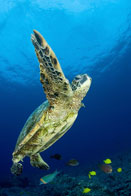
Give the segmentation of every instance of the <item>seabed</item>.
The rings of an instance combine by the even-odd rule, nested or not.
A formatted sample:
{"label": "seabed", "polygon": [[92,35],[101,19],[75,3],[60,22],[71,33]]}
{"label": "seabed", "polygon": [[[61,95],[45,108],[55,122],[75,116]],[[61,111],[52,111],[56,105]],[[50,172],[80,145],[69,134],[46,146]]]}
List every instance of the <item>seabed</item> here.
{"label": "seabed", "polygon": [[[113,170],[111,174],[104,173],[97,167],[98,163],[92,166],[88,167],[83,167],[79,166],[70,168],[69,173],[62,170],[55,179],[54,181],[45,185],[39,185],[39,180],[41,176],[38,177],[34,176],[34,180],[31,176],[18,176],[20,177],[11,176],[6,180],[0,180],[0,196],[80,196],[84,195],[91,196],[131,196],[131,152],[127,152],[122,154],[111,157]],[[96,176],[92,176],[89,180],[88,172],[92,170],[96,171]],[[92,190],[87,193],[83,193],[84,188],[89,188]],[[122,172],[118,173],[116,169],[120,167],[122,168]]]}

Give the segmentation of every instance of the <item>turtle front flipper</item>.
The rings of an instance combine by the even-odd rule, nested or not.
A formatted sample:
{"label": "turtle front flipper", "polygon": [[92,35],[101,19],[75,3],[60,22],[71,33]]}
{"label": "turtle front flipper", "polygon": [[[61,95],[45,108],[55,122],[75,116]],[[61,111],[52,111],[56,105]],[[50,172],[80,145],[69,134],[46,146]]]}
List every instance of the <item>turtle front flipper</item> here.
{"label": "turtle front flipper", "polygon": [[39,167],[37,168],[48,170],[49,169],[49,165],[43,160],[39,153],[36,154],[31,156],[30,157],[30,164],[34,167]]}
{"label": "turtle front flipper", "polygon": [[38,58],[38,60],[40,64],[40,80],[43,86],[44,91],[50,104],[51,105],[52,105],[57,102],[57,103],[62,100],[64,101],[66,97],[66,101],[67,99],[67,97],[71,97],[73,92],[69,82],[65,77],[63,73],[57,58],[55,54],[41,34],[38,31],[34,30],[34,34],[32,34],[31,38],[33,45],[34,45],[36,54]]}

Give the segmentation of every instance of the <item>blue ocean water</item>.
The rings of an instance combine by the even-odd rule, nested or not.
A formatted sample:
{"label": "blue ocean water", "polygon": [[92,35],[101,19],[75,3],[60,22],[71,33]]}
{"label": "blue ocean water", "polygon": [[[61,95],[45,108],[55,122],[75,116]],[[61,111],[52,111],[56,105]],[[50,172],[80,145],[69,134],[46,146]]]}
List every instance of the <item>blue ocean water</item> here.
{"label": "blue ocean water", "polygon": [[[131,150],[131,0],[73,0],[74,1],[64,0],[45,1],[39,0],[0,0],[0,95],[0,171],[1,177],[10,175],[10,168],[12,164],[12,155],[16,142],[18,136],[24,124],[31,112],[43,102],[46,98],[41,84],[39,80],[39,64],[35,54],[33,46],[30,39],[33,29],[38,30],[44,37],[55,53],[67,78],[72,81],[75,75],[86,73],[92,78],[92,85],[87,95],[83,101],[86,107],[80,109],[78,117],[73,126],[64,136],[46,151],[42,153],[43,158],[53,169],[58,168],[62,170],[63,164],[73,157],[79,160],[81,167],[114,155],[118,153],[126,152]],[[38,173],[37,169],[31,167],[28,159],[25,159],[24,166],[24,174],[33,173]],[[56,153],[62,154],[63,159],[61,163],[50,159],[49,156]]]}

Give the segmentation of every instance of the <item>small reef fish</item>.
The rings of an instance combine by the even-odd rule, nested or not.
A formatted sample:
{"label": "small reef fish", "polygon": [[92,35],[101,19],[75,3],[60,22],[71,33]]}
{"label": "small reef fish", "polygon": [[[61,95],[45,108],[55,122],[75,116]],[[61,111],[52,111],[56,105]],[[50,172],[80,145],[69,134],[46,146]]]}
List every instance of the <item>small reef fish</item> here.
{"label": "small reef fish", "polygon": [[93,176],[97,174],[96,173],[95,171],[90,171],[89,174]]}
{"label": "small reef fish", "polygon": [[84,188],[83,193],[87,193],[91,191],[91,189],[89,188]]}
{"label": "small reef fish", "polygon": [[117,168],[117,172],[119,173],[122,172],[122,168]]}
{"label": "small reef fish", "polygon": [[111,164],[112,163],[111,159],[107,159],[103,161],[105,164]]}
{"label": "small reef fish", "polygon": [[95,176],[96,174],[96,172],[94,171],[90,171],[88,175],[91,180],[91,176]]}
{"label": "small reef fish", "polygon": [[61,160],[62,158],[63,157],[59,154],[56,154],[52,155],[49,157],[57,160]]}
{"label": "small reef fish", "polygon": [[45,176],[41,178],[40,179],[40,186],[42,184],[46,184],[52,181],[60,172],[58,172],[57,170],[52,173]]}
{"label": "small reef fish", "polygon": [[69,160],[66,164],[69,166],[78,166],[79,164],[79,163],[76,159],[73,159]]}
{"label": "small reef fish", "polygon": [[98,165],[101,170],[106,173],[112,173],[112,169],[113,170],[111,165],[107,164],[101,164],[99,165]]}

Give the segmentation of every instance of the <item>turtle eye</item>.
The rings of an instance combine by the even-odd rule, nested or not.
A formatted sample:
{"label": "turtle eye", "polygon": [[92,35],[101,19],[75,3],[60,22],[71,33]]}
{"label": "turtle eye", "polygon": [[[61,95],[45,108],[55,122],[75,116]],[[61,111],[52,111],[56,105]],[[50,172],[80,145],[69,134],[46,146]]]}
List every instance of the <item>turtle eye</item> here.
{"label": "turtle eye", "polygon": [[77,80],[81,79],[81,76],[79,75],[78,74],[75,78],[75,80]]}

